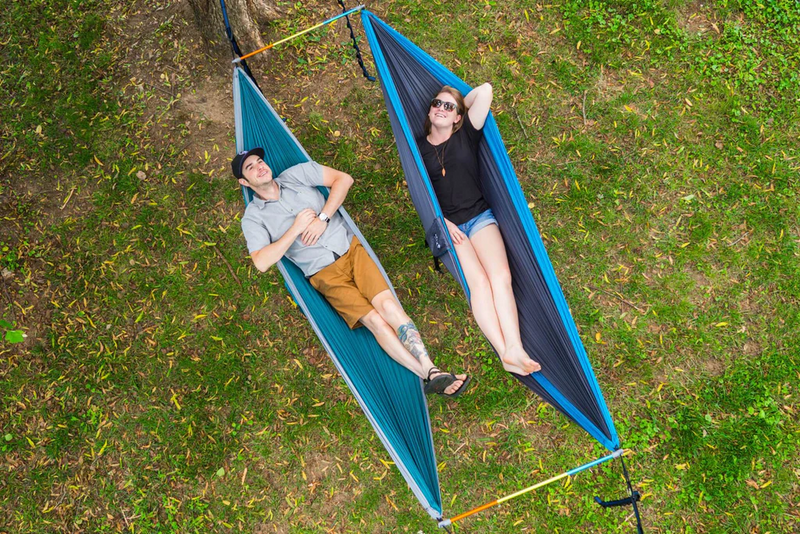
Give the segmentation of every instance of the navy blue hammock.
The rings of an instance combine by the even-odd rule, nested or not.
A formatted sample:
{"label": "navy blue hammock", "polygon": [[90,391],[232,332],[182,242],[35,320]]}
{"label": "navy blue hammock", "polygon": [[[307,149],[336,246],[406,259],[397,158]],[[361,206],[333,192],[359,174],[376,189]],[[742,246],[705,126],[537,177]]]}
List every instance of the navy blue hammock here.
{"label": "navy blue hammock", "polygon": [[[548,256],[514,171],[495,121],[491,113],[485,123],[479,153],[483,194],[494,212],[506,246],[513,282],[514,293],[519,311],[521,336],[525,350],[542,365],[542,371],[526,376],[512,375],[580,426],[610,451],[618,450],[619,442],[614,425]],[[375,61],[397,147],[412,201],[419,215],[433,256],[440,259],[469,295],[468,287],[443,220],[443,216],[415,140],[424,137],[423,124],[432,98],[446,84],[468,94],[470,87],[406,38],[368,11],[362,11],[362,20]]]}
{"label": "navy blue hammock", "polygon": [[[551,482],[614,458],[620,458],[628,492],[628,498],[607,502],[595,497],[596,502],[604,507],[632,505],[637,521],[637,531],[642,532],[637,504],[640,495],[632,488],[615,427],[551,263],[522,191],[494,118],[490,113],[486,121],[479,149],[479,161],[483,194],[493,210],[506,246],[519,315],[522,343],[527,352],[542,365],[542,371],[525,376],[512,375],[583,429],[610,451],[608,455],[514,494],[438,523],[444,526]],[[398,32],[367,10],[362,10],[362,21],[375,62],[398,152],[412,201],[421,221],[427,242],[434,257],[441,261],[461,285],[469,301],[469,289],[444,222],[444,218],[416,142],[424,136],[423,125],[432,99],[444,85],[453,86],[466,95],[472,88]]]}

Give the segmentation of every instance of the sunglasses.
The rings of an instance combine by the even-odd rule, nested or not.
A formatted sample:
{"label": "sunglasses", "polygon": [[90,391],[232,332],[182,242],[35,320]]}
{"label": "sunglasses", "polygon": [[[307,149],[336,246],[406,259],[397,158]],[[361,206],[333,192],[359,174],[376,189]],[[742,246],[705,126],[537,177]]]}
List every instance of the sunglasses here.
{"label": "sunglasses", "polygon": [[439,109],[443,107],[445,111],[449,112],[457,109],[457,105],[454,103],[441,100],[437,98],[431,101],[431,107]]}

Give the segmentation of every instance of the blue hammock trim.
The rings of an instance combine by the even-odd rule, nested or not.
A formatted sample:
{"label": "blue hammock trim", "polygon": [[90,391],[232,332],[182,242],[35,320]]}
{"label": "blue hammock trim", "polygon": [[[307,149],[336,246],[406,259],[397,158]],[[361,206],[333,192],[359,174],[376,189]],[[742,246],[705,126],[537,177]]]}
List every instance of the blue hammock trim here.
{"label": "blue hammock trim", "polygon": [[[366,328],[350,329],[338,314],[310,284],[300,269],[284,258],[278,266],[289,292],[307,318],[331,359],[350,389],[394,462],[415,496],[430,516],[438,521],[442,518],[442,504],[429,415],[421,379],[391,359],[381,348]],[[293,165],[312,160],[248,75],[238,66],[233,74],[233,88],[237,152],[259,146],[265,149],[265,160],[276,176]],[[374,252],[344,208],[339,209],[347,224],[379,267],[390,288],[394,289]],[[252,199],[253,191],[243,187],[245,204]],[[326,188],[319,188],[326,195]]]}
{"label": "blue hammock trim", "polygon": [[[484,193],[498,221],[507,249],[518,307],[523,344],[529,353],[542,364],[542,371],[528,376],[513,375],[582,428],[610,451],[619,449],[620,443],[611,417],[549,258],[520,186],[493,116],[489,114],[479,151]],[[412,199],[427,235],[443,222],[443,217],[416,143],[423,135],[422,126],[431,98],[444,85],[453,86],[465,94],[472,90],[469,86],[409,40],[365,9],[362,20],[375,62],[401,162]],[[469,289],[449,236],[446,231],[439,239],[440,249],[432,251],[459,282],[469,299]]]}

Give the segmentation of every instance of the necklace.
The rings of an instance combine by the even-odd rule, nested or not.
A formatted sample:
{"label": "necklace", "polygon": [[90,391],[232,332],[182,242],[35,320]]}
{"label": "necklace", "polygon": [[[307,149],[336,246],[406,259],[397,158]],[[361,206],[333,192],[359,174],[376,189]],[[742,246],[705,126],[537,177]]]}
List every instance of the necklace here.
{"label": "necklace", "polygon": [[449,141],[449,137],[442,145],[442,149],[441,156],[435,145],[431,145],[433,146],[437,160],[442,168],[442,176],[444,177],[446,174],[444,163],[444,159],[446,147]]}

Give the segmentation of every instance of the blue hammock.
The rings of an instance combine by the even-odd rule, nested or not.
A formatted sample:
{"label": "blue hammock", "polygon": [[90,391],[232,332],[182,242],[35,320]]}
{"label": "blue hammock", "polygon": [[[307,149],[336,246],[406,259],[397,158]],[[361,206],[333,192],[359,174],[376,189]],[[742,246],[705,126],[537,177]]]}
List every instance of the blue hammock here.
{"label": "blue hammock", "polygon": [[[426,511],[435,519],[441,520],[442,504],[428,411],[420,379],[390,358],[381,348],[366,328],[350,330],[342,318],[310,284],[300,269],[284,258],[278,265],[289,291],[305,315],[409,486]],[[276,175],[295,164],[311,161],[308,155],[247,74],[238,66],[234,69],[233,84],[237,152],[259,146],[264,148],[266,161]],[[339,210],[348,225],[380,268],[387,282],[392,287],[384,270],[368,243],[344,209]],[[243,188],[245,203],[249,202],[253,193],[249,188]],[[328,189],[320,188],[324,195]]]}
{"label": "blue hammock", "polygon": [[[484,195],[493,210],[506,245],[519,314],[522,339],[526,351],[542,365],[542,371],[526,376],[513,375],[557,409],[584,429],[609,450],[614,451],[621,447],[612,420],[550,261],[523,194],[494,119],[490,114],[485,124],[479,157]],[[444,263],[469,297],[469,290],[448,233],[445,229],[443,217],[415,140],[424,136],[423,123],[428,111],[430,99],[445,85],[453,86],[465,94],[472,90],[469,86],[402,35],[365,9],[362,20],[375,61],[403,169],[413,203],[420,217],[432,253]]]}

